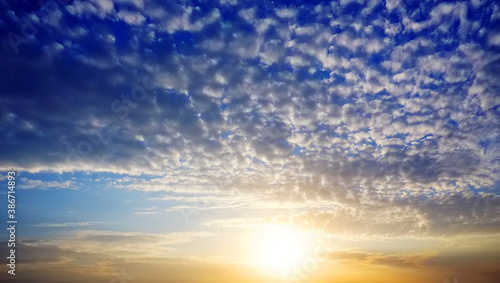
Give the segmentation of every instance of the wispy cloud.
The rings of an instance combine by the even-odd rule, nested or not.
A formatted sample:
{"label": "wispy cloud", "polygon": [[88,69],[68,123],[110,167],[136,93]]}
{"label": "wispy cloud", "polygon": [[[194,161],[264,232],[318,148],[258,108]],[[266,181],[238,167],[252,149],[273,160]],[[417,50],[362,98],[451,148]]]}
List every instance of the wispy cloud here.
{"label": "wispy cloud", "polygon": [[134,213],[132,214],[139,215],[151,215],[158,214],[158,207],[156,206],[151,206],[153,207],[144,208],[139,211],[132,212]]}
{"label": "wispy cloud", "polygon": [[22,177],[18,183],[18,188],[21,189],[40,189],[44,190],[49,189],[73,189],[73,190],[77,189],[77,186],[74,181],[69,180],[63,181],[51,181],[35,180],[29,179]]}
{"label": "wispy cloud", "polygon": [[31,225],[34,227],[52,228],[63,227],[83,227],[93,225],[91,224],[102,223],[100,222],[64,222],[62,223],[42,223]]}
{"label": "wispy cloud", "polygon": [[[91,253],[98,251],[102,254],[112,257],[119,256],[146,260],[160,257],[167,258],[176,255],[172,253],[175,245],[188,242],[195,238],[208,237],[215,235],[212,233],[200,231],[177,232],[165,234],[158,234],[138,232],[125,232],[92,230],[83,230],[79,229],[66,234],[66,237],[59,237],[54,239],[35,241],[26,241],[25,245],[36,247],[57,247],[65,251]],[[89,226],[87,225],[76,225],[76,227]],[[55,227],[51,225],[48,227]],[[75,225],[68,225],[74,227]]]}

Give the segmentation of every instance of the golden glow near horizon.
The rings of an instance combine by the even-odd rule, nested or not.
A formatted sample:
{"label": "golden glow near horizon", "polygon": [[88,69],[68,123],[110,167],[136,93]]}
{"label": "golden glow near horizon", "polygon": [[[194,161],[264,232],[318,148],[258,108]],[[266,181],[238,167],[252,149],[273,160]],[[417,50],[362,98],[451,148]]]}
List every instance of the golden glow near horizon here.
{"label": "golden glow near horizon", "polygon": [[281,274],[299,264],[311,252],[308,244],[304,236],[297,231],[289,227],[277,225],[279,226],[275,226],[269,227],[256,234],[252,244],[252,249],[250,253],[250,262],[254,265],[264,270],[277,274]]}

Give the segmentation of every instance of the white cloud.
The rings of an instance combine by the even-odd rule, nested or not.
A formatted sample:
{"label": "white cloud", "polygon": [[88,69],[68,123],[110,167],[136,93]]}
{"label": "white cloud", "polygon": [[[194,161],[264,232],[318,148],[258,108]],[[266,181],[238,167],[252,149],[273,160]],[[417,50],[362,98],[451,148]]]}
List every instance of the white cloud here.
{"label": "white cloud", "polygon": [[49,181],[37,180],[29,179],[22,177],[18,183],[18,187],[21,189],[51,189],[55,188],[60,189],[77,189],[77,185],[72,181],[68,180],[60,182],[61,181]]}
{"label": "white cloud", "polygon": [[125,11],[120,11],[117,13],[117,17],[123,20],[129,24],[134,25],[140,25],[144,23],[145,19],[145,18],[142,14]]}
{"label": "white cloud", "polygon": [[491,33],[488,38],[488,41],[489,45],[498,46],[500,46],[500,33]]}
{"label": "white cloud", "polygon": [[276,11],[276,15],[281,18],[294,18],[296,16],[297,12],[296,10],[287,8],[283,8],[285,9],[277,9]]}
{"label": "white cloud", "polygon": [[[106,185],[111,188],[191,194],[191,199],[175,199],[170,211],[194,207],[196,196],[209,190],[218,196],[204,199],[205,209],[246,209],[266,195],[265,208],[282,206],[297,209],[318,201],[343,203],[349,206],[391,206],[394,210],[401,209],[401,198],[412,202],[422,196],[438,201],[449,195],[473,194],[475,189],[491,190],[498,182],[497,132],[490,130],[498,127],[497,54],[463,35],[488,29],[479,20],[469,25],[465,3],[442,3],[416,21],[418,15],[392,1],[385,2],[387,10],[400,13],[402,23],[390,23],[386,9],[374,18],[367,9],[356,18],[342,13],[338,3],[309,7],[315,16],[307,24],[297,20],[298,8],[280,6],[262,18],[254,8],[239,7],[237,2],[227,3],[237,16],[228,19],[217,9],[208,10],[172,3],[161,7],[152,2],[134,1],[135,12],[115,11],[115,5],[102,2],[91,3],[75,1],[66,10],[74,16],[87,17],[106,25],[108,20],[123,19],[129,26],[130,40],[124,40],[119,32],[112,35],[108,29],[91,29],[84,23],[69,29],[51,29],[45,44],[50,58],[21,62],[22,56],[6,61],[6,68],[31,77],[34,69],[47,72],[35,96],[19,93],[20,87],[7,90],[9,109],[25,109],[1,116],[7,143],[1,168],[7,170],[13,167],[31,171],[53,170],[58,172],[82,170],[155,175],[153,179],[110,180]],[[77,182],[30,180],[20,181],[20,188],[77,188]],[[459,35],[449,34],[447,29],[456,19],[460,20]],[[498,46],[497,34],[489,33],[487,43],[493,48]],[[59,54],[72,58],[72,69],[60,63]],[[139,101],[130,97],[143,87],[147,97]],[[78,75],[81,70],[92,70],[85,81]],[[138,210],[134,214],[150,214],[165,210]],[[437,209],[415,201],[414,207]],[[489,7],[483,18],[490,18],[495,12]],[[430,28],[425,37],[418,33],[425,28]],[[60,17],[61,26],[66,25],[66,17]],[[370,9],[379,3],[373,0]],[[82,51],[91,42],[93,47]]]}
{"label": "white cloud", "polygon": [[387,0],[386,3],[386,7],[389,12],[391,12],[400,5],[400,1],[398,0]]}

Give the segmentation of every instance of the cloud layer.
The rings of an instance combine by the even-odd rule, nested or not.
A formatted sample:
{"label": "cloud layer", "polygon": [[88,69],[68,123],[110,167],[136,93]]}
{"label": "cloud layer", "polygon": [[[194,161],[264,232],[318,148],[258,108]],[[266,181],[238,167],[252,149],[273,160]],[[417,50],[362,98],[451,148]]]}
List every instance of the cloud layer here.
{"label": "cloud layer", "polygon": [[[125,182],[109,182],[110,187],[154,191],[169,191],[199,195],[210,191],[219,194],[218,207],[237,208],[240,200],[264,195],[271,201],[299,203],[322,201],[338,204],[338,209],[323,208],[307,212],[310,217],[337,220],[333,233],[344,220],[355,233],[438,234],[499,232],[500,101],[498,75],[500,70],[499,5],[480,1],[423,5],[393,1],[348,1],[314,4],[304,1],[291,5],[263,3],[259,5],[235,1],[220,2],[134,1],[61,1],[43,5],[2,2],[0,30],[2,57],[0,124],[2,139],[0,169],[106,172],[153,175],[148,179],[132,176]],[[72,188],[72,182],[42,184],[39,180],[26,180],[25,187]],[[186,206],[193,200],[175,199]],[[145,209],[137,214],[154,213]]]}

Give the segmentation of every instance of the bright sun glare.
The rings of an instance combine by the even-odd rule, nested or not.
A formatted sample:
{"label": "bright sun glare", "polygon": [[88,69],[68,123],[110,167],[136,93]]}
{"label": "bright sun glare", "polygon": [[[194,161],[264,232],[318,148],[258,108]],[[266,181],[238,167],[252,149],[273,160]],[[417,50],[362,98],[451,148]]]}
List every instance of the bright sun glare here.
{"label": "bright sun glare", "polygon": [[307,246],[295,230],[282,226],[276,226],[268,228],[258,235],[256,240],[253,260],[255,264],[269,271],[278,272],[282,272],[291,268],[302,260],[306,255]]}

